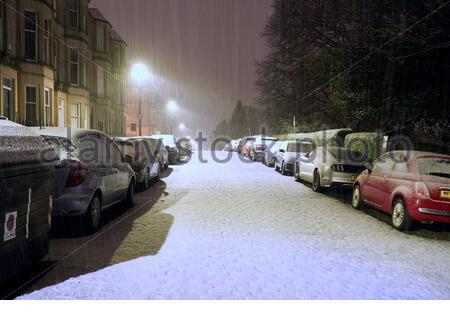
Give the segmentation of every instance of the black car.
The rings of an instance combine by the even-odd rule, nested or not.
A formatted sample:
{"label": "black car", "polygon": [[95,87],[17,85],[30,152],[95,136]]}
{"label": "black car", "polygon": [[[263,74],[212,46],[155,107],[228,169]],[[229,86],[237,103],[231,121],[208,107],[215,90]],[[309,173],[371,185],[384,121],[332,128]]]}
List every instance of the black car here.
{"label": "black car", "polygon": [[52,198],[54,183],[54,170],[56,155],[44,141],[44,139],[27,128],[7,120],[0,119],[0,253],[0,285],[3,285],[22,272],[27,269],[47,255],[49,247],[49,231],[51,222]]}

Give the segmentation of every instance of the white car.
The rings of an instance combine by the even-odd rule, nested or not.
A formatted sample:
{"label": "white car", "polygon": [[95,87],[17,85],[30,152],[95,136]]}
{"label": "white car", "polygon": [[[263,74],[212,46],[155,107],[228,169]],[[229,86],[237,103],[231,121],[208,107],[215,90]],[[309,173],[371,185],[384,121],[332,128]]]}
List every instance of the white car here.
{"label": "white car", "polygon": [[294,171],[296,160],[313,150],[313,146],[310,142],[292,141],[286,141],[281,144],[280,148],[275,158],[275,170],[279,172],[284,175],[290,175],[294,174]]}
{"label": "white car", "polygon": [[313,190],[319,192],[324,188],[328,188],[334,185],[341,185],[352,186],[362,171],[365,170],[364,161],[358,161],[358,159],[365,159],[359,153],[345,148],[329,147],[320,147],[315,150],[301,156],[295,164],[294,174],[296,181],[304,181],[312,183]]}

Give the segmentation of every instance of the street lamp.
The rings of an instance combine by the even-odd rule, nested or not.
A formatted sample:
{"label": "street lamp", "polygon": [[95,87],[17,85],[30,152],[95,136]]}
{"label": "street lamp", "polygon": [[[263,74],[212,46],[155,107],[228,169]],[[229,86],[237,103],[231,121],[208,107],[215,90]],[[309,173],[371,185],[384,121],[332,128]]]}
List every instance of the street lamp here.
{"label": "street lamp", "polygon": [[[147,85],[149,85],[148,84],[150,80],[150,72],[146,65],[142,63],[137,63],[132,66],[131,73],[131,80],[135,86],[139,89],[141,89]],[[142,101],[140,93],[139,96],[139,101],[138,122],[139,122],[138,129],[138,135],[142,137],[142,121],[143,117],[141,103],[142,105]]]}
{"label": "street lamp", "polygon": [[184,123],[180,123],[179,126],[179,130],[181,131],[185,131],[187,128],[185,124]]}

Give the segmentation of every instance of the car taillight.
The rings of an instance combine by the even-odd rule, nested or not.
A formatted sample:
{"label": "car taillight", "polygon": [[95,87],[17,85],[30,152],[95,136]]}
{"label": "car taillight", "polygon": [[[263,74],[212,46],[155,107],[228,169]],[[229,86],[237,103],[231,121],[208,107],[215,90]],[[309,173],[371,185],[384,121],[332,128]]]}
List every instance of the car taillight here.
{"label": "car taillight", "polygon": [[430,194],[427,185],[422,182],[418,182],[415,184],[416,194],[419,199],[426,199],[430,198]]}
{"label": "car taillight", "polygon": [[78,186],[83,183],[85,179],[88,172],[88,168],[87,166],[83,164],[78,162],[77,164],[70,168],[70,170],[68,178],[66,183],[66,187],[74,187]]}
{"label": "car taillight", "polygon": [[51,229],[52,221],[53,204],[53,197],[51,194],[49,197],[49,201],[48,218],[49,230]]}
{"label": "car taillight", "polygon": [[332,165],[331,168],[333,171],[338,172],[344,172],[345,170],[344,166],[342,165]]}

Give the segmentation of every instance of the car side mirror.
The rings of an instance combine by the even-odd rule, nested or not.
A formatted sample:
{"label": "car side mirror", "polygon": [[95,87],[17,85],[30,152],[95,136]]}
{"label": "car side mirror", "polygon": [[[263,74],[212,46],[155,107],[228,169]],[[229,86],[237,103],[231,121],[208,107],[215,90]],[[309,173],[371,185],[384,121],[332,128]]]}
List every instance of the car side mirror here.
{"label": "car side mirror", "polygon": [[370,171],[369,172],[370,174],[373,170],[373,166],[372,163],[366,163],[365,166],[366,169]]}
{"label": "car side mirror", "polygon": [[281,153],[285,153],[285,150],[284,149],[280,149],[279,152]]}

